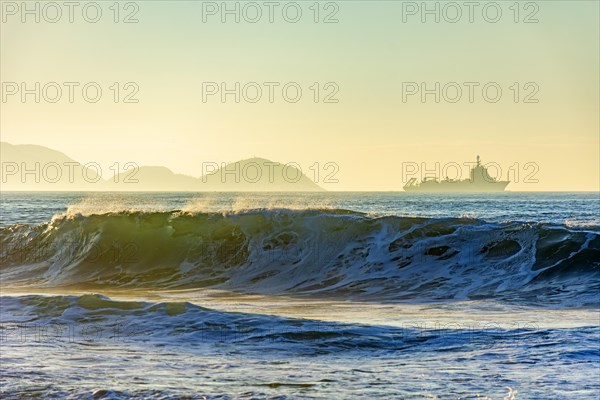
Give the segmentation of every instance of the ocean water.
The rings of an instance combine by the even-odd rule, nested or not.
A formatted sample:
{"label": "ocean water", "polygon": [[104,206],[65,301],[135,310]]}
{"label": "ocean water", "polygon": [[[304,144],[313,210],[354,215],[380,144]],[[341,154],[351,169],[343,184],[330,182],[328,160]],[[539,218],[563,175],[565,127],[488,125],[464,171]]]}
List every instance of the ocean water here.
{"label": "ocean water", "polygon": [[338,193],[1,193],[0,250],[0,398],[56,398],[329,399],[377,398],[396,399],[600,399],[600,195],[596,193],[520,193],[472,194]]}

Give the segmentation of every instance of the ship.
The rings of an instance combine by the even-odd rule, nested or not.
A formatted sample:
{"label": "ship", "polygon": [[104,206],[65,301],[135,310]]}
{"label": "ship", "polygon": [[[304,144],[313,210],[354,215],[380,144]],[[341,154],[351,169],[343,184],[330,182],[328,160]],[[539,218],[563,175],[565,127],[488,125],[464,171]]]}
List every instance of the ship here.
{"label": "ship", "polygon": [[450,179],[447,177],[443,180],[439,180],[435,177],[426,177],[418,184],[417,179],[413,177],[403,187],[405,191],[410,192],[502,192],[511,181],[505,181],[497,180],[489,175],[485,166],[481,165],[480,158],[481,157],[477,156],[476,166],[473,167],[470,172],[470,178],[461,180],[457,179]]}

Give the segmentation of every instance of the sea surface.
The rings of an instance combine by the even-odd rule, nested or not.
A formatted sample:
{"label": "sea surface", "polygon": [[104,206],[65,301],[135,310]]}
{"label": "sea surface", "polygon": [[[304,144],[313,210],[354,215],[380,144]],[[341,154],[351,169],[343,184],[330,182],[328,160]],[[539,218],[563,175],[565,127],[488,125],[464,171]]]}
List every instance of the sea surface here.
{"label": "sea surface", "polygon": [[600,399],[600,193],[407,194],[401,193],[101,193],[4,192],[0,194],[0,398],[173,399]]}

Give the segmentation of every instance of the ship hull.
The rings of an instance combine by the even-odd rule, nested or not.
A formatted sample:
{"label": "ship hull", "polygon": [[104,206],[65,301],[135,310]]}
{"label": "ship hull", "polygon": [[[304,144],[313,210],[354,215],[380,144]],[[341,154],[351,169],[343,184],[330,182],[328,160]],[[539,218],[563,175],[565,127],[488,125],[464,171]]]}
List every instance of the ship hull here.
{"label": "ship hull", "polygon": [[417,185],[412,185],[404,187],[404,190],[408,192],[420,192],[433,193],[438,192],[442,193],[451,192],[503,192],[510,181],[503,181],[479,183],[467,181],[458,181],[456,182],[428,182]]}

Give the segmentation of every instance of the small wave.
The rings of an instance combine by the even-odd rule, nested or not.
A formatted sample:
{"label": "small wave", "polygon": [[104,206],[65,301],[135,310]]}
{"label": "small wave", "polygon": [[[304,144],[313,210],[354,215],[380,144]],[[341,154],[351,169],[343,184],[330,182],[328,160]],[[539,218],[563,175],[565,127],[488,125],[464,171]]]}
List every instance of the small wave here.
{"label": "small wave", "polygon": [[[347,392],[348,382],[354,382],[350,396],[385,398],[392,396],[418,400],[427,394],[465,398],[518,398],[516,389],[536,398],[547,398],[558,393],[570,398],[591,398],[597,384],[590,379],[600,358],[596,347],[600,327],[593,325],[559,328],[527,324],[512,328],[489,322],[474,324],[460,319],[443,323],[419,323],[410,315],[402,326],[373,324],[368,318],[364,323],[348,323],[209,309],[187,302],[164,303],[148,301],[115,300],[95,293],[79,296],[0,296],[3,357],[9,364],[0,374],[6,384],[0,389],[2,398],[94,398],[111,399],[164,398],[194,398],[202,392],[209,398],[296,398],[310,396],[336,398]],[[558,368],[578,371],[559,380],[551,379],[537,391],[522,374],[534,366],[533,378],[542,374],[554,377]],[[490,371],[514,370],[512,375],[486,380],[471,372],[483,370],[488,375]],[[438,384],[431,387],[427,372],[445,371],[436,377]],[[143,380],[138,369],[131,365],[145,365]],[[405,382],[426,383],[420,387]],[[398,370],[404,378],[398,379]]]}
{"label": "small wave", "polygon": [[[36,295],[0,297],[3,313],[1,323],[5,338],[18,340],[29,327],[45,327],[43,340],[69,340],[77,342],[146,341],[175,345],[197,345],[220,342],[233,342],[244,346],[249,350],[263,351],[266,343],[275,351],[288,352],[309,351],[326,352],[352,350],[388,350],[401,349],[412,343],[419,332],[396,327],[351,324],[257,314],[226,312],[202,307],[186,302],[172,302],[156,303],[144,301],[117,301],[99,294],[88,294],[79,296],[46,296]],[[466,340],[468,336],[462,331],[457,331],[456,336]],[[431,333],[431,340],[438,336]]]}
{"label": "small wave", "polygon": [[[463,326],[455,323],[423,325],[412,322],[403,326],[394,326],[338,322],[260,314],[223,311],[204,307],[188,302],[161,302],[117,300],[96,293],[80,295],[42,295],[0,296],[0,303],[3,311],[0,321],[5,340],[21,340],[23,334],[43,334],[43,340],[67,340],[81,342],[139,341],[187,346],[195,346],[207,343],[226,342],[242,344],[249,350],[255,349],[259,352],[267,342],[272,350],[297,354],[301,351],[321,351],[402,350],[412,351],[416,346],[424,347],[432,345],[432,351],[441,351],[442,347],[448,351],[459,350],[460,346],[490,338],[497,340],[544,336],[547,332],[546,328],[535,327],[511,329],[485,323],[473,325],[468,323]],[[579,332],[597,332],[599,328],[591,326],[578,328]],[[26,329],[40,327],[45,329],[30,332]],[[599,354],[592,352],[586,357],[597,358]]]}

